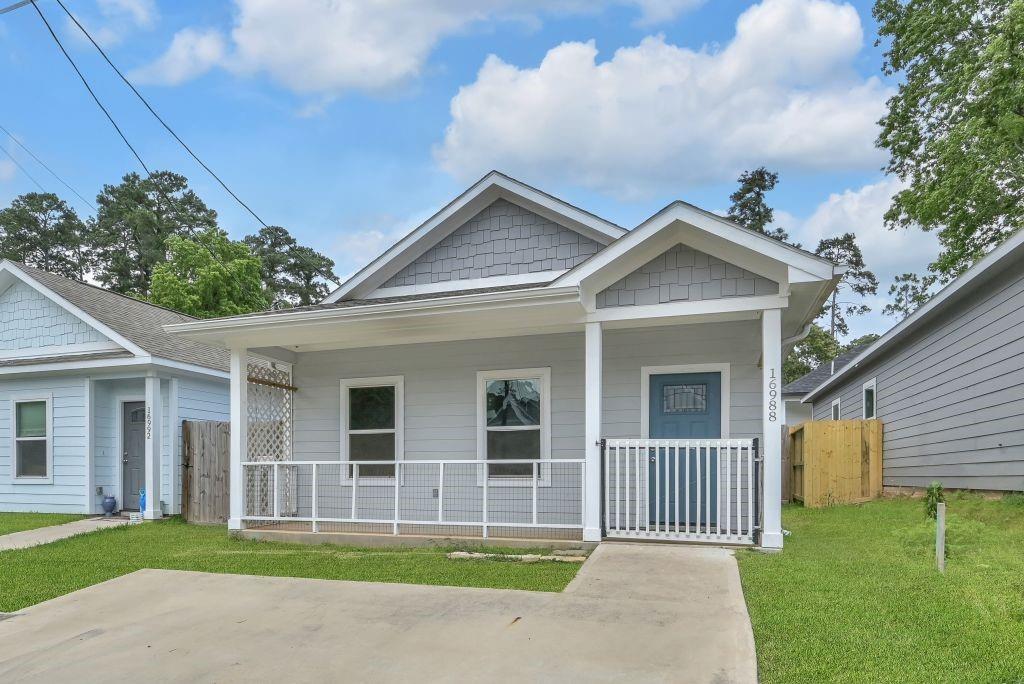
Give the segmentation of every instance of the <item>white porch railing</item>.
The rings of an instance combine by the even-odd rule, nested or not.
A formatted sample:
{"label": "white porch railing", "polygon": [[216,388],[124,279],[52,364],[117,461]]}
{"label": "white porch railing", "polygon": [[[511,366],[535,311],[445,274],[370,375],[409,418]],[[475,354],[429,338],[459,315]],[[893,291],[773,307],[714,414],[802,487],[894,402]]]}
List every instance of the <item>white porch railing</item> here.
{"label": "white porch railing", "polygon": [[605,440],[603,454],[604,519],[607,537],[699,541],[723,544],[753,544],[758,521],[758,456],[755,441],[750,439],[684,440],[643,439],[624,440]]}
{"label": "white porch railing", "polygon": [[385,463],[378,461],[243,461],[244,517],[248,527],[266,526],[317,532],[355,532],[489,537],[582,538],[584,502],[585,464],[584,460],[413,460]]}

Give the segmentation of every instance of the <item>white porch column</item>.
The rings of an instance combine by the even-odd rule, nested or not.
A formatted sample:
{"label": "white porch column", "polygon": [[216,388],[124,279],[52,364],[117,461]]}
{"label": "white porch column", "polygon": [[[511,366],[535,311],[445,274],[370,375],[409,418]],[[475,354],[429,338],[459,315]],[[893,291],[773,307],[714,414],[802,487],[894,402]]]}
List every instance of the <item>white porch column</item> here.
{"label": "white porch column", "polygon": [[150,520],[162,518],[161,499],[162,396],[160,377],[146,376],[145,381],[145,467],[144,479],[146,499],[143,517]]}
{"label": "white porch column", "polygon": [[763,548],[781,549],[783,545],[781,518],[781,426],[785,423],[784,404],[781,398],[782,356],[781,309],[766,309],[762,315],[763,427],[762,471],[763,475],[763,511],[761,544]]}
{"label": "white porch column", "polygon": [[230,423],[229,514],[228,529],[239,530],[243,528],[242,518],[244,511],[244,499],[242,462],[247,460],[248,449],[247,444],[248,428],[247,390],[248,356],[246,348],[240,347],[231,349],[230,364]]}
{"label": "white porch column", "polygon": [[602,456],[601,449],[598,443],[601,438],[602,398],[602,331],[600,322],[590,322],[585,324],[585,498],[583,541],[600,541],[602,536],[601,523],[601,496]]}

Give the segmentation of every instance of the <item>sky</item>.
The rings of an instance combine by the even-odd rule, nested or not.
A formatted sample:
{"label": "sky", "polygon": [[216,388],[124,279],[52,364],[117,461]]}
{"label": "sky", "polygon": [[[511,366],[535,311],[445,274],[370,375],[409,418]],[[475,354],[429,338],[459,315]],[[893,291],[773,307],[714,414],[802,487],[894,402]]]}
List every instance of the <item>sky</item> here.
{"label": "sky", "polygon": [[[298,240],[334,258],[339,276],[353,273],[491,169],[506,173],[630,229],[676,198],[724,214],[741,171],[763,165],[780,173],[780,184],[768,197],[780,226],[811,250],[823,238],[853,231],[880,283],[878,296],[866,299],[873,313],[851,322],[851,336],[883,331],[896,322],[880,314],[895,274],[922,271],[938,252],[936,237],[920,230],[889,232],[881,219],[900,183],[882,172],[887,156],[874,146],[878,121],[897,82],[883,75],[870,1],[815,0],[63,0],[68,7],[179,134],[267,224],[284,225]],[[31,5],[0,16],[0,124],[87,199],[139,166],[80,83]],[[254,232],[259,225],[160,128],[53,0],[38,0],[40,8],[149,167],[182,172],[235,239]],[[94,212],[1,133],[0,142],[34,179],[0,153],[0,206],[39,185],[62,196],[85,217]]]}

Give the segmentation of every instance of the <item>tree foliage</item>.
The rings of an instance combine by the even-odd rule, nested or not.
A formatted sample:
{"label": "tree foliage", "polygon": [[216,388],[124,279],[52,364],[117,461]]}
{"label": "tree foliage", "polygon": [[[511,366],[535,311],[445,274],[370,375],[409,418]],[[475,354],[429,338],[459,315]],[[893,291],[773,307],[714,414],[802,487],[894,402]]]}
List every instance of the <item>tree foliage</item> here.
{"label": "tree foliage", "polygon": [[783,365],[783,377],[784,383],[789,383],[801,377],[820,365],[834,358],[839,353],[840,349],[838,342],[825,330],[817,324],[812,324],[809,334],[793,348],[786,358]]}
{"label": "tree foliage", "polygon": [[[877,293],[878,280],[866,266],[861,249],[857,244],[855,235],[849,232],[837,237],[824,239],[820,241],[815,253],[847,268],[828,301],[823,307],[821,317],[828,320],[830,337],[836,338],[838,334],[849,335],[847,317],[867,314],[871,309],[860,298]],[[854,300],[841,301],[839,296],[854,295],[859,299]]]}
{"label": "tree foliage", "polygon": [[217,215],[190,189],[184,176],[168,171],[158,171],[145,179],[136,173],[126,174],[119,185],[106,185],[97,198],[97,215],[91,226],[89,238],[95,249],[95,278],[106,287],[118,293],[146,296],[150,291],[150,283],[155,267],[166,260],[170,237],[195,235],[217,228]]}
{"label": "tree foliage", "polygon": [[0,211],[0,257],[14,260],[73,279],[83,280],[89,268],[89,253],[85,239],[86,226],[73,209],[55,194],[33,192],[16,197],[8,207]]}
{"label": "tree foliage", "polygon": [[728,218],[742,226],[769,236],[787,243],[790,235],[780,227],[770,228],[774,215],[774,210],[767,203],[765,195],[776,187],[779,178],[777,173],[770,171],[763,166],[751,171],[742,172],[737,181],[740,187],[730,195],[731,205],[727,214]]}
{"label": "tree foliage", "polygon": [[886,216],[887,225],[894,229],[914,226],[937,231],[943,250],[931,267],[947,281],[963,272],[971,263],[1024,224],[1024,0],[877,0],[873,11],[879,26],[879,41],[890,40],[883,65],[887,74],[904,76],[897,93],[888,101],[888,113],[882,118],[878,144],[891,154],[887,170],[909,184],[895,196]]}
{"label": "tree foliage", "polygon": [[889,287],[888,294],[893,300],[883,308],[883,314],[903,320],[931,298],[930,290],[938,278],[933,275],[921,277],[913,273],[905,273],[895,277],[893,284]]}
{"label": "tree foliage", "polygon": [[312,304],[321,300],[328,294],[328,283],[337,283],[338,279],[333,272],[334,261],[309,247],[299,245],[284,227],[270,226],[261,229],[258,233],[244,238],[252,253],[260,258],[262,263],[262,279],[266,293],[273,306],[278,307]]}
{"label": "tree foliage", "polygon": [[223,230],[210,228],[196,236],[194,240],[171,234],[167,239],[167,260],[154,266],[149,302],[201,318],[233,315],[265,310],[269,304],[262,285],[260,259],[252,254],[244,243],[231,241]]}

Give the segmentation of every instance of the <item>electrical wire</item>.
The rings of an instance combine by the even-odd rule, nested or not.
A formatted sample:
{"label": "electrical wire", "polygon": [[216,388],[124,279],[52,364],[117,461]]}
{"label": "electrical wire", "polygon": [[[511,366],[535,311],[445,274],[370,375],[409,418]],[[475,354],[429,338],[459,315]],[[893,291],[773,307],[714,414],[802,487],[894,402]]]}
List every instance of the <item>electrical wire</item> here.
{"label": "electrical wire", "polygon": [[10,160],[14,163],[16,167],[38,187],[41,192],[46,193],[46,189],[41,185],[37,179],[33,177],[5,147],[0,146],[0,148]]}
{"label": "electrical wire", "polygon": [[57,180],[67,188],[81,200],[86,205],[95,212],[95,207],[73,187],[48,166],[23,143],[19,140],[6,128],[0,123],[0,130],[4,133],[16,144],[46,170]]}

